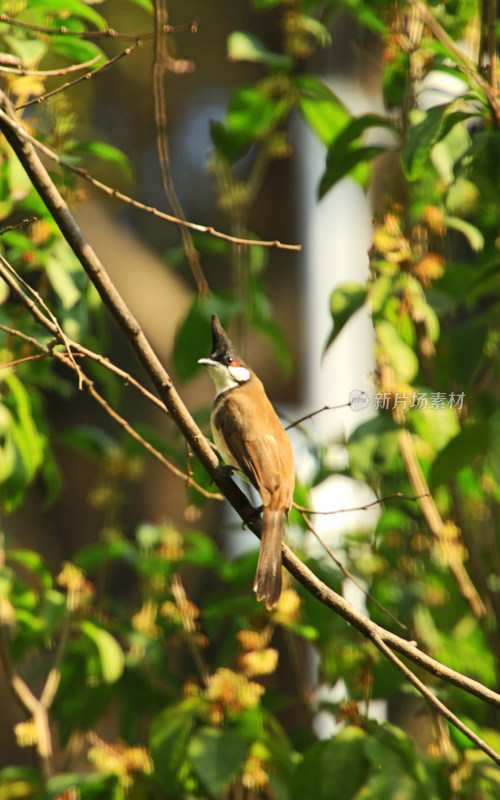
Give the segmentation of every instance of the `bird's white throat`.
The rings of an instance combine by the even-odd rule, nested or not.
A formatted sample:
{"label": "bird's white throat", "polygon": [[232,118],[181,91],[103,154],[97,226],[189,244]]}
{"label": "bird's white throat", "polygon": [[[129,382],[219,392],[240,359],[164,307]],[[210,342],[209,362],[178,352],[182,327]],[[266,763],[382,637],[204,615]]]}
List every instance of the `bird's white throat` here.
{"label": "bird's white throat", "polygon": [[249,370],[241,366],[225,366],[219,362],[208,359],[200,359],[199,362],[207,366],[211,378],[215,386],[217,396],[249,380],[250,376]]}

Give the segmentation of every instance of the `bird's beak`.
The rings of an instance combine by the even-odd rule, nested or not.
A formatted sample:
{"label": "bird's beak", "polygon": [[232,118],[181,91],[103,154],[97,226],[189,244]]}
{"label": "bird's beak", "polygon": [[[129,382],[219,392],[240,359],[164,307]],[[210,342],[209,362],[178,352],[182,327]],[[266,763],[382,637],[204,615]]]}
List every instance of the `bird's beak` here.
{"label": "bird's beak", "polygon": [[198,359],[198,363],[207,366],[218,366],[218,362],[215,361],[209,358],[200,358],[202,359]]}

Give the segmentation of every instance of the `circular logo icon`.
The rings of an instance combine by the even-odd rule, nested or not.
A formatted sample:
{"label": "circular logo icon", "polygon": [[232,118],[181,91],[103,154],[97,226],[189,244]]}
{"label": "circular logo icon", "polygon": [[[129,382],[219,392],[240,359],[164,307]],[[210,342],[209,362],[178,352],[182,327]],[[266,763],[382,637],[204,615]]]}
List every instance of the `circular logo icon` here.
{"label": "circular logo icon", "polygon": [[369,399],[368,395],[364,392],[360,390],[354,390],[350,392],[349,404],[353,411],[360,411],[368,407],[369,403]]}

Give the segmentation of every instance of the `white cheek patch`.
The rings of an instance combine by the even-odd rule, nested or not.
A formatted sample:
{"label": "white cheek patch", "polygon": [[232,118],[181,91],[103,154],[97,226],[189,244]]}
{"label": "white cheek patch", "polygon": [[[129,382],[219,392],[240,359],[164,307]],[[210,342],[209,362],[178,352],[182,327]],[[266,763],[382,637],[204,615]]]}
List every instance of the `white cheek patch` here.
{"label": "white cheek patch", "polygon": [[239,383],[241,383],[249,380],[250,376],[249,372],[246,368],[239,366],[238,367],[234,366],[228,366],[228,370],[231,376]]}

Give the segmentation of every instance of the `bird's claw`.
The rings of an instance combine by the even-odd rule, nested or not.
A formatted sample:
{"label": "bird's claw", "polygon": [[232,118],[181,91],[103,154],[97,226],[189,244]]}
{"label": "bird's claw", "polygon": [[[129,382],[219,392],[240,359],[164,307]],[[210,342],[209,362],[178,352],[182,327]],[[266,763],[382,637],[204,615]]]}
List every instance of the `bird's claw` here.
{"label": "bird's claw", "polygon": [[253,524],[259,521],[263,511],[263,507],[262,505],[258,507],[252,507],[252,512],[248,519],[242,522],[242,529],[245,530],[248,526]]}
{"label": "bird's claw", "polygon": [[[231,478],[234,474],[236,470],[233,466],[220,463],[217,467],[217,471],[220,473],[223,478]],[[215,484],[213,478],[211,478],[209,484],[211,485]]]}

